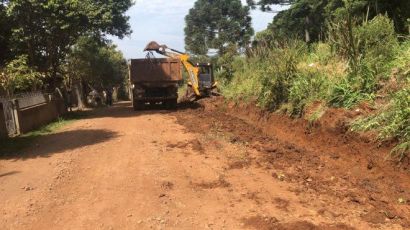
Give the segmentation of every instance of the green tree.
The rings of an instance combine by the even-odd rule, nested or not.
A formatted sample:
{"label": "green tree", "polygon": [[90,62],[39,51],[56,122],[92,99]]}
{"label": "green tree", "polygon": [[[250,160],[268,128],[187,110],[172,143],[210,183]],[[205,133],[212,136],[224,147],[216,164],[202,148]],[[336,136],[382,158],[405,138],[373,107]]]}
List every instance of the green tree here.
{"label": "green tree", "polygon": [[260,1],[248,1],[251,6],[260,6],[262,10],[270,10],[269,6],[276,4],[291,4],[290,8],[278,13],[268,28],[276,36],[288,38],[289,37],[297,38],[305,40],[309,42],[313,42],[321,39],[327,31],[327,22],[337,20],[341,18],[345,18],[349,15],[358,21],[362,21],[370,20],[380,14],[385,14],[393,19],[396,32],[403,34],[409,34],[408,21],[410,17],[410,1],[406,0],[292,0],[288,1],[276,0],[262,0]]}
{"label": "green tree", "polygon": [[251,17],[249,16],[250,8],[247,6],[243,6],[240,0],[215,0],[211,1],[207,0],[197,0],[194,6],[185,18],[186,23],[185,32],[185,42],[187,50],[195,54],[206,55],[210,49],[217,49],[221,55],[223,54],[226,47],[230,44],[234,44],[241,48],[248,46],[251,38],[254,33],[251,24]]}
{"label": "green tree", "polygon": [[65,67],[67,85],[74,90],[77,97],[79,109],[84,107],[84,99],[86,94],[83,90],[85,85],[91,86],[95,89],[103,89],[121,86],[124,84],[127,74],[127,63],[121,52],[117,50],[115,45],[110,44],[90,36],[84,36],[79,38],[76,44],[72,48],[66,60]]}
{"label": "green tree", "polygon": [[45,0],[9,0],[6,5],[8,15],[12,22],[12,36],[13,52],[16,54],[27,54],[28,58],[29,64],[36,66],[42,71],[47,72],[55,79],[60,72],[62,63],[70,49],[80,36],[87,34],[92,34],[96,36],[103,37],[107,34],[123,37],[131,32],[128,23],[128,16],[124,15],[132,4],[132,0],[55,0],[51,1]]}
{"label": "green tree", "polygon": [[7,61],[10,57],[11,53],[10,52],[10,43],[11,29],[9,17],[7,16],[6,9],[5,5],[0,1],[0,66],[3,66]]}
{"label": "green tree", "polygon": [[111,44],[107,44],[92,37],[81,37],[73,47],[67,59],[66,70],[69,76],[75,80],[80,80],[86,83],[94,86],[103,88],[121,85],[124,81],[127,71],[127,63],[121,52],[117,50],[116,46]]}
{"label": "green tree", "polygon": [[325,16],[325,8],[328,2],[327,0],[299,0],[294,3],[289,9],[281,12],[276,16],[272,24],[270,24],[269,29],[280,36],[285,37],[290,37],[299,38],[305,40],[306,42],[310,42],[319,40],[324,31],[326,18]]}
{"label": "green tree", "polygon": [[27,59],[28,59],[26,55],[22,55],[11,61],[10,61],[0,73],[0,88],[5,91],[8,96],[11,96],[17,93],[28,91],[34,91],[40,89],[43,84],[42,80],[43,76],[38,72],[28,66]]}
{"label": "green tree", "polygon": [[407,21],[410,17],[410,1],[406,0],[329,0],[329,2],[327,5],[327,17],[335,16],[342,17],[346,14],[346,10],[349,10],[353,17],[360,19],[363,21],[370,20],[380,14],[386,15],[393,20],[395,27],[397,33],[405,34],[409,34],[409,29],[407,25]]}

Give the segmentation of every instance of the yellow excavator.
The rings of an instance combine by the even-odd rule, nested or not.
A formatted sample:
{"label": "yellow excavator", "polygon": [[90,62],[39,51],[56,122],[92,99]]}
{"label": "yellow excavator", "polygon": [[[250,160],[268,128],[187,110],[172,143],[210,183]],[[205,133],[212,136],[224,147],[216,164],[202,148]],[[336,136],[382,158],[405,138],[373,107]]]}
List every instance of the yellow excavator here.
{"label": "yellow excavator", "polygon": [[213,67],[211,63],[199,63],[193,64],[190,60],[189,54],[170,48],[165,45],[160,45],[156,42],[152,40],[146,47],[143,51],[155,52],[164,56],[175,59],[179,59],[184,67],[188,74],[188,87],[186,95],[187,99],[192,99],[197,100],[204,97],[208,97],[216,93],[215,91],[217,84],[215,81],[213,71]]}

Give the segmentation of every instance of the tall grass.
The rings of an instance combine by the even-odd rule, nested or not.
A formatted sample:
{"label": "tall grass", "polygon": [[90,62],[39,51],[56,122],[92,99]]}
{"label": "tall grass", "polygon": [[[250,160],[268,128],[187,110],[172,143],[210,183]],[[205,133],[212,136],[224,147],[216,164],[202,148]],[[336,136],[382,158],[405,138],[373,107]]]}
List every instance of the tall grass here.
{"label": "tall grass", "polygon": [[295,116],[299,116],[303,114],[305,110],[306,106],[315,101],[327,99],[328,95],[331,88],[331,82],[329,78],[316,68],[311,70],[302,70],[298,71],[296,77],[292,83],[289,96],[290,114]]}
{"label": "tall grass", "polygon": [[309,52],[308,48],[304,43],[297,41],[283,42],[280,47],[259,47],[253,50],[248,57],[239,57],[235,60],[233,65],[235,69],[233,79],[222,86],[222,90],[226,98],[235,100],[248,101],[256,101],[259,106],[270,111],[274,111],[282,107],[286,103],[286,112],[292,115],[297,116],[301,116],[306,105],[315,100],[326,98],[330,91],[331,83],[338,74],[332,69],[327,67],[332,64],[329,45],[321,44],[315,47],[313,52]]}
{"label": "tall grass", "polygon": [[[337,22],[330,23],[329,36],[326,42],[308,45],[298,41],[284,41],[272,42],[273,46],[259,45],[248,52],[246,56],[237,56],[232,60],[229,79],[222,79],[222,92],[228,99],[255,102],[264,109],[272,111],[284,111],[293,116],[302,116],[309,104],[322,100],[322,104],[333,107],[353,108],[363,101],[368,101],[373,103],[376,98],[384,98],[387,105],[376,114],[357,123],[356,128],[365,130],[374,129],[379,130],[381,138],[394,138],[399,140],[400,144],[395,150],[395,155],[404,156],[406,152],[410,151],[410,99],[409,95],[410,51],[410,39],[400,44],[394,31],[394,26],[391,20],[385,16],[378,16],[370,21],[360,24],[349,23],[342,18]],[[386,96],[387,85],[390,87]]]}
{"label": "tall grass", "polygon": [[234,70],[234,76],[231,80],[219,77],[218,78],[219,74],[217,72],[217,77],[220,84],[219,87],[226,98],[237,101],[237,100],[241,100],[247,102],[252,101],[260,92],[261,85],[259,79],[261,75],[259,66],[260,66],[256,59],[251,58],[247,58],[238,56],[234,60],[232,65]]}
{"label": "tall grass", "polygon": [[353,130],[378,130],[380,139],[394,139],[399,141],[399,145],[392,152],[393,156],[402,159],[410,152],[410,40],[401,45],[394,60],[389,64],[394,68],[390,81],[390,95],[388,95],[388,103],[384,106],[375,114],[369,117],[360,119],[353,124]]}
{"label": "tall grass", "polygon": [[[349,70],[347,74],[334,88],[329,102],[331,106],[351,108],[363,100],[372,100],[376,97],[376,92],[380,89],[383,82],[388,79],[392,67],[388,65],[395,58],[396,50],[399,45],[394,29],[393,23],[389,18],[379,15],[370,21],[366,22],[359,26],[355,24],[349,23],[344,19],[336,23],[331,23],[329,31],[329,43],[334,49],[337,55],[349,62]],[[347,36],[350,32],[351,36]]]}

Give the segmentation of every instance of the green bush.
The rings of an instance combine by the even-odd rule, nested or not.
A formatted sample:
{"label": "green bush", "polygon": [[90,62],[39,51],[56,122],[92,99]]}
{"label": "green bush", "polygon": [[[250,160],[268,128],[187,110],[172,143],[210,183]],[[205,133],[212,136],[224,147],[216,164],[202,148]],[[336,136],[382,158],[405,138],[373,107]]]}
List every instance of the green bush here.
{"label": "green bush", "polygon": [[[316,101],[324,101],[323,106],[329,105],[335,107],[352,108],[362,101],[372,101],[376,98],[387,98],[390,102],[388,106],[375,115],[354,123],[353,128],[368,130],[373,129],[379,131],[381,139],[396,139],[401,142],[392,153],[403,158],[410,150],[410,40],[399,43],[391,20],[385,16],[379,15],[372,20],[361,24],[346,19],[330,25],[328,42],[307,45],[297,41],[286,41],[278,40],[262,43],[247,52],[247,57],[242,56],[234,58],[228,67],[232,69],[229,81],[225,81],[222,87],[223,93],[227,98],[244,101],[252,100],[257,102],[260,107],[271,111],[284,110],[293,116],[302,116],[308,105]],[[310,119],[315,119],[325,110],[321,107]]]}
{"label": "green bush", "polygon": [[[388,70],[392,71],[392,74],[390,82],[393,82],[395,90],[390,92],[389,103],[377,113],[375,115],[365,118],[359,120],[352,125],[352,130],[376,130],[379,134],[379,138],[384,140],[389,139],[395,139],[399,141],[399,145],[392,151],[392,155],[401,159],[406,156],[407,156],[410,151],[410,41],[408,40],[398,46],[393,48],[392,47],[393,57],[385,59],[390,61],[388,64]],[[380,78],[378,82],[383,81]]]}
{"label": "green bush", "polygon": [[409,153],[410,149],[410,77],[408,83],[402,90],[401,90],[392,95],[391,99],[389,104],[377,114],[364,119],[360,120],[353,124],[353,130],[378,130],[381,139],[397,139],[400,143],[392,152],[393,156],[399,157],[401,159]]}
{"label": "green bush", "polygon": [[399,45],[395,32],[393,22],[386,16],[379,15],[369,22],[365,22],[360,26],[354,23],[348,23],[348,21],[343,21],[331,24],[329,40],[337,54],[349,59],[349,71],[345,78],[335,86],[332,92],[329,103],[333,106],[350,108],[362,100],[371,100],[380,88],[383,80],[387,80],[390,74],[391,68],[391,63],[394,59]]}
{"label": "green bush", "polygon": [[[228,99],[256,100],[259,106],[272,111],[279,109],[284,103],[289,104],[288,112],[292,115],[297,116],[302,115],[303,110],[308,103],[315,100],[320,100],[328,97],[330,89],[330,79],[315,66],[309,66],[303,61],[308,60],[314,61],[318,60],[325,63],[332,58],[329,46],[321,44],[314,47],[315,52],[309,53],[307,47],[304,43],[296,41],[291,41],[280,47],[275,47],[269,48],[265,46],[261,46],[251,51],[249,57],[240,57],[235,59],[232,63],[234,70],[234,76],[230,82],[221,85],[223,93]],[[305,63],[300,66],[301,63]]]}
{"label": "green bush", "polygon": [[239,100],[248,101],[254,98],[259,94],[260,90],[260,82],[259,80],[260,76],[260,72],[259,63],[256,58],[251,59],[247,59],[243,57],[236,57],[233,62],[232,65],[235,74],[233,78],[229,81],[223,77],[217,77],[219,83],[219,87],[226,98],[234,100]]}
{"label": "green bush", "polygon": [[230,81],[233,77],[236,68],[234,68],[234,62],[236,58],[238,55],[238,49],[236,45],[235,44],[231,44],[226,48],[226,52],[221,56],[217,59],[216,63],[218,67],[218,76],[220,80],[225,81]]}
{"label": "green bush", "polygon": [[306,52],[306,46],[300,42],[293,41],[288,43],[283,47],[274,47],[260,46],[254,49],[250,52],[248,57],[239,57],[234,59],[232,65],[234,76],[228,83],[222,85],[222,90],[225,96],[231,99],[256,100],[259,106],[266,109],[273,110],[277,109],[283,103],[288,102],[289,96],[289,90],[293,81],[296,77],[297,65],[301,58]]}
{"label": "green bush", "polygon": [[342,81],[335,85],[332,89],[328,103],[330,105],[334,107],[338,107],[351,108],[361,101],[366,100],[371,100],[374,98],[374,94],[364,92],[355,88],[351,82],[347,79],[342,79]]}
{"label": "green bush", "polygon": [[301,116],[303,113],[306,106],[310,103],[317,100],[322,100],[328,97],[331,83],[328,77],[324,75],[318,70],[312,68],[312,70],[308,70],[300,71],[297,73],[296,77],[292,83],[290,90],[289,98],[289,102],[292,106],[290,114],[294,116]]}
{"label": "green bush", "polygon": [[362,60],[361,61],[362,63],[366,63],[367,68],[371,69],[373,73],[373,76],[377,76],[379,74],[386,74],[386,71],[389,71],[388,67],[388,63],[393,59],[395,55],[397,50],[398,44],[397,36],[395,32],[394,25],[392,20],[385,16],[379,15],[374,18],[369,22],[355,28],[355,32],[359,40],[358,50]]}
{"label": "green bush", "polygon": [[27,55],[22,55],[13,60],[9,62],[3,70],[0,70],[0,88],[7,92],[8,96],[12,96],[13,94],[30,91],[35,91],[41,89],[45,76],[28,65],[28,59]]}
{"label": "green bush", "polygon": [[409,76],[410,70],[410,39],[405,40],[401,45],[396,48],[395,52],[396,54],[394,59],[389,64],[390,69],[397,70],[401,75],[398,80],[400,80],[404,79]]}
{"label": "green bush", "polygon": [[306,47],[303,43],[295,42],[290,42],[286,47],[273,49],[266,55],[268,56],[263,63],[261,79],[261,91],[258,100],[259,105],[270,110],[277,110],[283,103],[287,103],[289,99],[290,89],[297,76],[297,65],[306,52]]}
{"label": "green bush", "polygon": [[315,43],[317,44],[312,44],[311,47],[312,52],[310,52],[307,58],[307,61],[310,62],[319,62],[320,64],[327,65],[331,59],[335,56],[332,52],[331,46],[329,44],[323,43]]}

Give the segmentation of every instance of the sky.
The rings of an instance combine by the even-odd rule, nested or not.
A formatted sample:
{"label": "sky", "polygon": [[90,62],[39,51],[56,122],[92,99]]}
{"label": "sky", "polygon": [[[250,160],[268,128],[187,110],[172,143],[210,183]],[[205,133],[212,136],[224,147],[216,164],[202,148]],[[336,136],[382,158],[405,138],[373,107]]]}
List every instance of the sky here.
{"label": "sky", "polygon": [[[184,17],[188,14],[189,9],[193,7],[195,0],[136,0],[135,4],[131,7],[127,13],[130,18],[129,22],[133,32],[130,36],[126,37],[121,40],[115,37],[110,37],[122,52],[127,59],[134,58],[141,58],[145,57],[143,50],[150,41],[156,41],[161,44],[165,44],[169,47],[179,50],[184,51],[184,30],[185,24]],[[271,13],[265,13],[258,10],[254,10],[251,12],[253,27],[256,32],[264,30],[272,20],[275,14]],[[247,0],[241,0],[244,2]]]}

